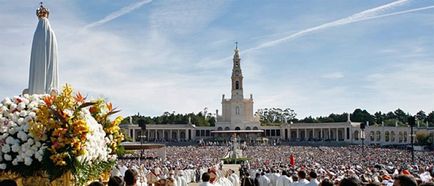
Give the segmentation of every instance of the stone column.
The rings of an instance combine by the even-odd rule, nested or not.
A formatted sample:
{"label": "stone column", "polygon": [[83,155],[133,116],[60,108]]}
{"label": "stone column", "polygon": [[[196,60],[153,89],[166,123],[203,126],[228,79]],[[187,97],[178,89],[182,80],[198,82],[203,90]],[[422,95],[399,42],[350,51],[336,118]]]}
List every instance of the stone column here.
{"label": "stone column", "polygon": [[132,132],[132,137],[131,135],[133,142],[136,142],[135,133],[135,129],[130,129]]}
{"label": "stone column", "polygon": [[336,128],[336,130],[335,134],[336,138],[335,141],[339,141],[339,137],[338,134],[339,128]]}
{"label": "stone column", "polygon": [[345,142],[347,140],[346,135],[347,137],[347,130],[346,129],[348,128],[344,128],[343,136],[344,134],[343,138]]}
{"label": "stone column", "polygon": [[177,140],[180,141],[180,130],[178,128],[177,133]]}
{"label": "stone column", "polygon": [[328,128],[328,139],[331,139],[331,130],[332,129]]}

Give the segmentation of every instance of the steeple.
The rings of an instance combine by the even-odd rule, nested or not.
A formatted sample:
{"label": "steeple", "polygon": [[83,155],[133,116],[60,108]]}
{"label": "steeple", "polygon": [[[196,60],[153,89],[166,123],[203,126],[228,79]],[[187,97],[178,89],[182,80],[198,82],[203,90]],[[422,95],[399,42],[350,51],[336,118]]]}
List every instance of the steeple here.
{"label": "steeple", "polygon": [[233,61],[232,78],[231,76],[232,82],[232,99],[243,99],[243,78],[240,63],[241,59],[240,58],[238,46],[238,42],[235,42],[236,46],[234,52]]}

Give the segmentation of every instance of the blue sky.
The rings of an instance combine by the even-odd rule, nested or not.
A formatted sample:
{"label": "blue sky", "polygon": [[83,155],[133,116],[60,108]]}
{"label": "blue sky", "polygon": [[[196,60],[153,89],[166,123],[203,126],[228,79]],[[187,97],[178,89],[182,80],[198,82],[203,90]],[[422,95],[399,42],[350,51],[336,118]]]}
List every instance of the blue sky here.
{"label": "blue sky", "polygon": [[[191,1],[187,0],[155,1],[102,1],[55,1],[51,0],[44,3],[50,10],[50,21],[58,39],[60,75],[61,84],[67,83],[91,97],[105,97],[121,109],[124,116],[139,112],[143,115],[159,115],[166,111],[182,113],[202,111],[205,106],[213,113],[217,109],[221,110],[221,94],[230,95],[230,80],[234,42],[239,41],[244,79],[244,95],[254,94],[255,109],[270,107],[288,107],[294,109],[299,118],[337,113],[350,112],[357,108],[367,109],[371,113],[378,111],[390,111],[400,108],[413,114],[420,110],[434,111],[434,1],[403,0],[399,1],[383,0],[277,0],[270,1],[250,0],[217,0]],[[1,29],[0,36],[0,97],[10,97],[18,94],[28,85],[28,73],[31,43],[37,20],[35,13],[39,1],[1,1],[0,12]]]}

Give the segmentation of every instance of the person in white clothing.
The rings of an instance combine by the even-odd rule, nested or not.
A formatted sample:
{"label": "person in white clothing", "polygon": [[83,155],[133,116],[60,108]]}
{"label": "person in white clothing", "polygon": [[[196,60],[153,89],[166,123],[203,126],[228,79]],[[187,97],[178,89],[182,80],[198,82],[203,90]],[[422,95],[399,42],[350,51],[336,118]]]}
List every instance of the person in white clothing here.
{"label": "person in white clothing", "polygon": [[303,170],[300,171],[299,170],[297,174],[299,178],[297,185],[296,183],[295,186],[304,186],[310,182],[306,179],[306,172]]}
{"label": "person in white clothing", "polygon": [[232,182],[234,186],[239,186],[240,184],[240,177],[236,174],[234,170],[228,170],[230,171],[229,178],[230,180],[232,177],[233,181]]}
{"label": "person in white clothing", "polygon": [[278,173],[279,172],[273,169],[269,175],[269,177],[267,174],[267,177],[271,178],[270,179],[271,185],[274,186],[276,185],[277,180],[280,176],[280,174]]}
{"label": "person in white clothing", "polygon": [[271,181],[270,180],[265,174],[266,173],[262,172],[260,177],[259,178],[259,186],[270,186]]}
{"label": "person in white clothing", "polygon": [[282,175],[278,178],[276,182],[276,186],[289,186],[292,182],[292,180],[289,176],[288,178],[288,173],[286,171],[282,171]]}
{"label": "person in white clothing", "polygon": [[319,181],[317,179],[317,173],[315,171],[311,171],[309,174],[310,182],[306,185],[309,186],[317,186],[319,185]]}
{"label": "person in white clothing", "polygon": [[202,182],[197,186],[212,186],[214,185],[210,183],[210,177],[209,173],[205,172],[207,173],[203,173],[202,176]]}
{"label": "person in white clothing", "polygon": [[178,186],[187,186],[187,182],[186,179],[183,174],[183,171],[179,171],[176,177],[177,179]]}

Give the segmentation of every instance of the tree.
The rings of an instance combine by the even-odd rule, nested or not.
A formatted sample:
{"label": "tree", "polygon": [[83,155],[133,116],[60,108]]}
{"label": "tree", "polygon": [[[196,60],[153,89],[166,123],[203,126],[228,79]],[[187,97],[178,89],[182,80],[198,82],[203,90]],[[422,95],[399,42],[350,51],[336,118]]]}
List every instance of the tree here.
{"label": "tree", "polygon": [[287,108],[283,109],[279,108],[266,108],[262,109],[258,109],[257,113],[260,117],[261,124],[262,123],[283,123],[294,120],[296,116],[296,114],[293,109]]}
{"label": "tree", "polygon": [[357,110],[356,108],[351,116],[351,121],[358,122],[363,122],[367,121],[371,124],[374,123],[374,118],[370,113],[365,110],[362,110],[358,108]]}
{"label": "tree", "polygon": [[388,112],[385,117],[385,119],[397,119],[396,114],[395,116],[394,112]]}
{"label": "tree", "polygon": [[421,110],[422,111],[417,112],[416,116],[415,116],[417,120],[422,121],[426,121],[427,117],[426,113],[425,112]]}
{"label": "tree", "polygon": [[410,116],[407,114],[402,110],[398,108],[398,109],[394,111],[394,113],[399,122],[404,123],[408,122],[407,121],[407,118]]}
{"label": "tree", "polygon": [[385,115],[381,113],[383,112],[379,111],[374,114],[375,122],[377,124],[381,124],[385,119]]}

